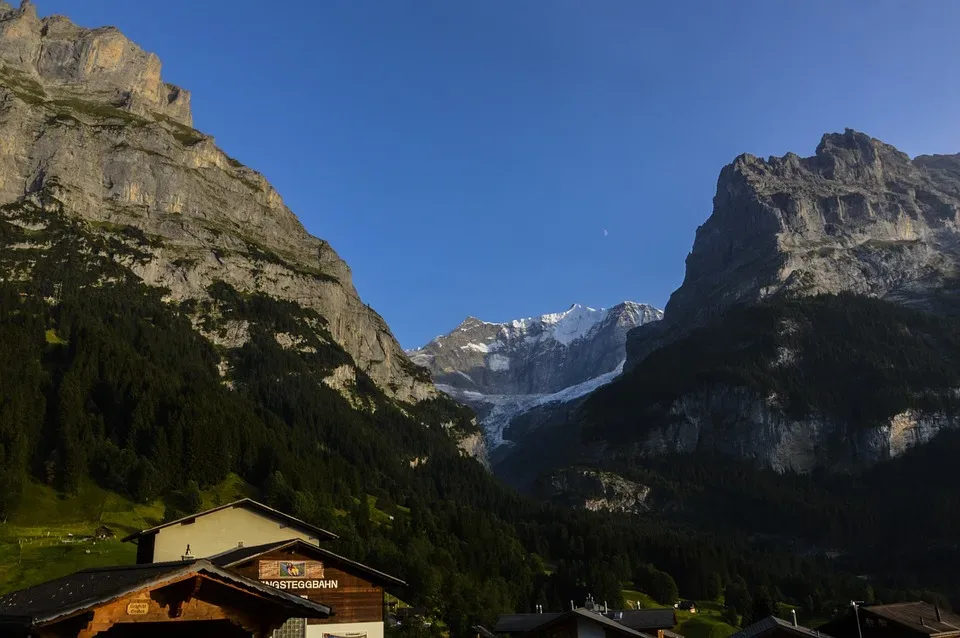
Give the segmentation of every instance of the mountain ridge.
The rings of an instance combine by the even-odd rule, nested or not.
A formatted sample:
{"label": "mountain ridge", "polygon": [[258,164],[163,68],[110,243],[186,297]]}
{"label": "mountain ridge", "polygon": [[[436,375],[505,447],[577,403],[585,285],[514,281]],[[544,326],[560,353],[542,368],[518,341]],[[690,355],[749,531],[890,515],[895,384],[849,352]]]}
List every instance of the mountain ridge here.
{"label": "mountain ridge", "polygon": [[687,258],[684,280],[667,302],[662,324],[634,332],[628,340],[628,368],[656,348],[713,319],[734,305],[755,303],[773,296],[852,292],[936,311],[943,304],[939,293],[954,288],[960,261],[960,235],[957,224],[960,199],[960,155],[918,156],[912,159],[892,146],[851,128],[841,133],[825,133],[812,157],[802,158],[793,153],[765,160],[743,153],[720,171],[711,216],[697,229],[693,247]]}
{"label": "mountain ridge", "polygon": [[534,432],[530,427],[513,428],[513,424],[525,413],[543,406],[574,401],[616,378],[622,370],[625,359],[624,345],[627,333],[634,326],[661,319],[662,313],[648,304],[626,301],[608,308],[596,309],[574,303],[564,311],[501,322],[486,322],[470,315],[448,334],[439,336],[421,348],[408,351],[412,362],[427,369],[439,389],[462,404],[468,405],[478,414],[494,467],[504,459],[505,448]]}
{"label": "mountain ridge", "polygon": [[[638,327],[628,334],[626,373],[589,397],[574,418],[586,426],[585,437],[601,444],[623,435],[640,457],[710,450],[781,471],[852,470],[890,459],[959,425],[952,405],[957,383],[948,369],[956,342],[950,317],[957,316],[960,263],[960,155],[920,156],[913,159],[890,145],[852,129],[823,135],[814,155],[804,159],[793,153],[765,160],[743,153],[720,171],[712,215],[698,228],[682,285],[671,295],[661,322]],[[848,387],[843,397],[807,378],[842,374],[834,385]],[[849,381],[850,375],[886,393],[871,394]],[[935,365],[928,344],[939,343],[943,360]],[[859,343],[864,352],[849,351],[847,359],[831,357]],[[846,331],[845,342],[831,341],[831,335]],[[929,361],[926,369],[917,368],[917,361]]]}
{"label": "mountain ridge", "polygon": [[[646,304],[626,301],[611,307],[596,309],[574,303],[564,311],[499,322],[489,322],[470,315],[450,332],[435,338],[422,347],[406,351],[413,362],[429,369],[438,383],[465,390],[502,394],[545,394],[559,391],[613,370],[620,362],[622,352],[604,353],[584,369],[577,370],[572,374],[549,378],[527,368],[521,375],[511,375],[511,356],[521,359],[520,365],[530,367],[533,360],[550,356],[549,351],[555,348],[565,349],[580,341],[591,339],[600,331],[624,332],[634,325],[660,319],[660,311]],[[503,373],[512,377],[505,381],[496,379],[496,375],[487,376],[486,372]],[[556,361],[538,361],[539,365],[547,367]],[[614,338],[613,350],[617,352],[619,345]]]}
{"label": "mountain ridge", "polygon": [[[206,298],[209,285],[221,280],[244,292],[261,292],[317,310],[328,320],[330,335],[351,354],[357,366],[388,394],[402,401],[414,402],[438,396],[436,388],[411,364],[383,319],[361,300],[354,287],[350,269],[328,242],[310,235],[263,175],[242,165],[217,147],[212,137],[192,129],[188,92],[161,81],[159,58],[142,50],[115,28],[85,29],[60,16],[38,17],[35,6],[25,1],[20,8],[0,7],[0,127],[6,138],[0,157],[0,202],[39,201],[41,192],[53,195],[68,215],[84,219],[91,228],[103,233],[130,226],[152,240],[143,246],[151,258],[130,265],[147,284],[166,288],[171,302]],[[241,341],[247,335],[242,329],[233,331]]]}

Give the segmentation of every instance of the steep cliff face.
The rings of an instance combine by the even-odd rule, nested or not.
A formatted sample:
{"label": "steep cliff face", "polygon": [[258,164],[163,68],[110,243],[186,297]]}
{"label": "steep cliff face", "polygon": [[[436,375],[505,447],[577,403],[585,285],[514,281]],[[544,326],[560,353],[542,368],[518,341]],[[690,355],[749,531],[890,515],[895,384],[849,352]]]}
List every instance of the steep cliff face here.
{"label": "steep cliff face", "polygon": [[91,30],[80,28],[61,15],[39,20],[32,2],[24,1],[18,10],[0,1],[0,57],[5,63],[38,76],[45,84],[65,93],[75,92],[141,115],[161,114],[187,126],[191,126],[190,93],[161,80],[161,64],[156,55],[145,52],[112,27]]}
{"label": "steep cliff face", "polygon": [[318,311],[328,322],[329,332],[362,369],[389,395],[411,403],[437,395],[427,375],[411,364],[381,317],[361,301],[352,283],[350,270],[326,241],[310,236],[263,176],[234,160],[217,147],[212,138],[192,129],[188,92],[161,81],[160,62],[112,28],[84,30],[60,15],[40,19],[34,7],[26,1],[18,10],[0,2],[0,204],[35,197],[41,191],[54,194],[69,215],[83,218],[91,228],[109,232],[131,226],[148,236],[148,261],[130,265],[147,284],[169,288],[170,301],[205,297],[209,284],[220,279],[241,291],[259,291]]}
{"label": "steep cliff face", "polygon": [[653,428],[638,447],[639,454],[650,457],[668,454],[683,454],[706,451],[752,461],[781,473],[789,471],[805,473],[821,467],[840,472],[859,470],[899,456],[914,446],[929,442],[942,431],[956,428],[960,423],[956,415],[907,409],[871,427],[858,429],[835,417],[817,413],[798,418],[786,415],[774,396],[761,396],[747,388],[718,385],[684,395],[669,404],[670,423]]}
{"label": "steep cliff face", "polygon": [[953,286],[960,252],[960,155],[910,157],[885,143],[849,129],[842,134],[825,134],[813,157],[803,158],[793,154],[765,160],[744,154],[720,172],[712,215],[697,231],[693,249],[687,259],[684,282],[670,297],[662,326],[634,332],[628,341],[629,367],[658,346],[693,327],[705,324],[735,304],[751,303],[780,294],[813,295],[823,293],[851,292],[937,310],[944,286]]}
{"label": "steep cliff face", "polygon": [[590,396],[574,420],[583,423],[585,439],[603,447],[602,456],[649,457],[700,452],[730,456],[779,471],[857,470],[895,457],[949,429],[960,427],[960,321],[886,300],[846,293],[761,301],[756,305],[731,309],[713,321],[656,349],[615,381]]}

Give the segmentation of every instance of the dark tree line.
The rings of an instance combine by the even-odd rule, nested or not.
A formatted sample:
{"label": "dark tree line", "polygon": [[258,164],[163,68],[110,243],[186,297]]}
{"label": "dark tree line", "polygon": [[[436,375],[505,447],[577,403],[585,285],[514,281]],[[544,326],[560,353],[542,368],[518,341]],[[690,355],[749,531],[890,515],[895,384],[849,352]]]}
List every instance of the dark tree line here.
{"label": "dark tree line", "polygon": [[845,294],[793,299],[779,299],[756,306],[734,308],[711,324],[657,350],[615,382],[596,392],[587,403],[587,436],[620,441],[636,439],[649,429],[669,421],[668,405],[679,397],[712,386],[746,387],[762,397],[777,395],[788,416],[800,418],[813,413],[829,416],[853,429],[876,425],[908,409],[957,413],[960,405],[952,389],[960,386],[960,321],[871,298]]}

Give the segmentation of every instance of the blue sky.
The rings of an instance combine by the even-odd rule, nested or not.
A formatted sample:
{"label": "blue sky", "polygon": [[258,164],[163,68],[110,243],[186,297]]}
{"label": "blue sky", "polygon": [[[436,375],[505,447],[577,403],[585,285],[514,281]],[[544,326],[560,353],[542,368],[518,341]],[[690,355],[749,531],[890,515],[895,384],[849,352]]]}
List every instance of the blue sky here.
{"label": "blue sky", "polygon": [[234,157],[267,175],[310,232],[330,242],[352,268],[361,297],[383,315],[404,347],[415,347],[454,327],[469,314],[495,321],[562,310],[575,302],[602,308],[626,299],[662,305],[681,281],[696,227],[709,216],[719,169],[743,151],[761,156],[812,153],[823,133],[856,128],[912,154],[960,152],[959,2],[952,0],[657,1],[653,0],[170,0],[148,3],[125,0],[37,0],[39,14],[64,13],[83,26],[115,25],[164,62],[164,78],[192,91],[195,125]]}

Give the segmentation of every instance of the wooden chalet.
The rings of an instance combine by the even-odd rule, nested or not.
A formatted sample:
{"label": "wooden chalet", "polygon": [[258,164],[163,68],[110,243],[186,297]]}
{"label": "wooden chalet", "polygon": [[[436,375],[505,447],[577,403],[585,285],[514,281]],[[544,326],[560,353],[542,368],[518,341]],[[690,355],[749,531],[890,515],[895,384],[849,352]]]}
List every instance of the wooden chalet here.
{"label": "wooden chalet", "polygon": [[[385,588],[401,588],[407,585],[404,581],[299,539],[294,539],[250,547],[242,547],[211,557],[211,562],[235,573],[283,591],[287,591],[332,608],[330,617],[305,619],[307,635],[323,633],[335,636],[347,633],[352,635],[364,633],[370,638],[383,633]],[[315,632],[309,631],[313,625],[323,625]]]}
{"label": "wooden chalet", "polygon": [[333,608],[327,617],[310,616],[292,617],[277,634],[283,638],[334,638],[348,635],[352,638],[384,638],[384,595],[388,588],[400,588],[406,585],[403,581],[335,553],[320,546],[319,542],[338,538],[334,534],[250,499],[244,499],[131,534],[123,540],[137,542],[137,563],[148,564],[173,558],[206,558],[218,567],[261,584]]}
{"label": "wooden chalet", "polygon": [[837,638],[916,638],[960,638],[960,615],[943,610],[936,605],[924,602],[909,602],[893,604],[860,606],[855,613],[852,609],[842,617],[822,626],[821,630]]}
{"label": "wooden chalet", "polygon": [[265,638],[292,618],[325,619],[332,612],[328,606],[266,585],[203,560],[172,562],[85,570],[29,588],[0,596],[0,636],[15,638],[90,638],[96,636],[106,638],[178,636],[184,638],[215,636],[224,638],[243,637]]}

